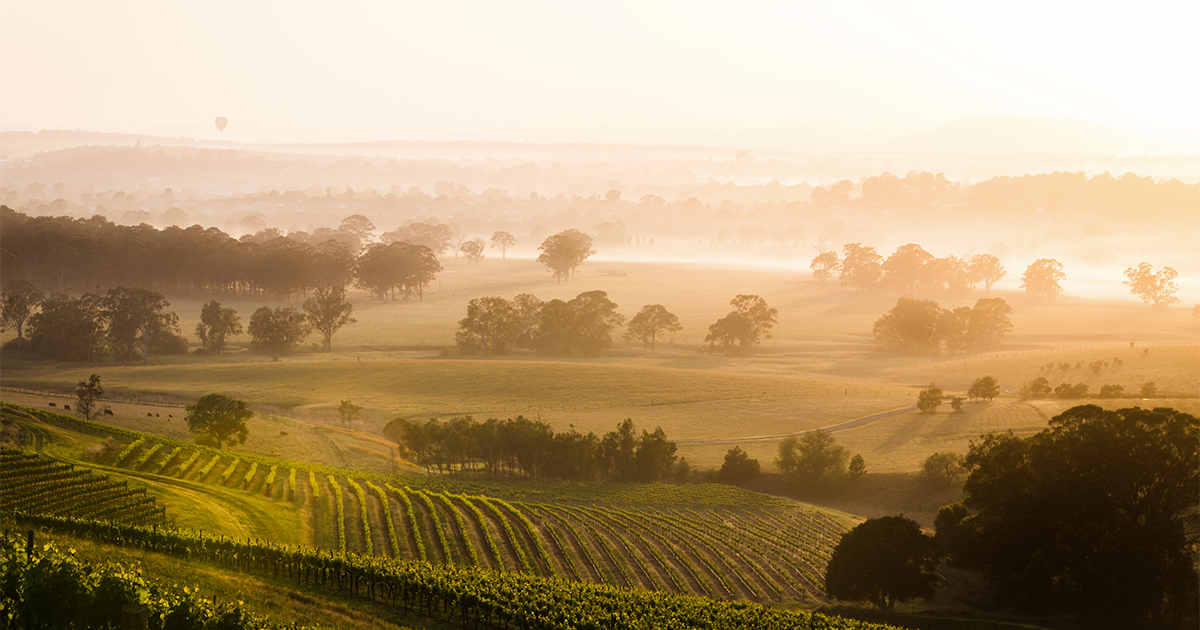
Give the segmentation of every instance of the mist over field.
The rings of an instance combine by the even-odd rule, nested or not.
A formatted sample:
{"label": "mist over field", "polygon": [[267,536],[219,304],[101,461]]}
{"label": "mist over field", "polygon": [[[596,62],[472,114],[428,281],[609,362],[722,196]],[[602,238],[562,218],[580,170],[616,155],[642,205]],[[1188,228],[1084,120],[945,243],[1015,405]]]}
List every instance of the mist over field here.
{"label": "mist over field", "polygon": [[334,5],[0,2],[0,517],[6,627],[120,627],[543,628],[1195,628],[1200,601],[1200,125],[1195,115],[1196,7],[1016,4],[1012,6],[616,3],[602,5],[353,3]]}

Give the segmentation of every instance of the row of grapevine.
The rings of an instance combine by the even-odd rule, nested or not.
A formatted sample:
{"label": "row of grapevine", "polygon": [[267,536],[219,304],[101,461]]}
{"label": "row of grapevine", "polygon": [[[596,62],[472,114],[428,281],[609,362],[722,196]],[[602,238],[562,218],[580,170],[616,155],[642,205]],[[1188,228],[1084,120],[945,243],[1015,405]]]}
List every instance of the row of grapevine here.
{"label": "row of grapevine", "polygon": [[154,498],[147,495],[145,487],[130,487],[129,481],[116,481],[87,469],[78,469],[73,465],[37,455],[29,455],[4,449],[0,460],[2,485],[0,496],[0,509],[59,515],[71,515],[129,523],[157,524],[166,522],[165,508],[156,505]]}
{"label": "row of grapevine", "polygon": [[190,562],[210,562],[234,571],[286,576],[299,583],[330,588],[348,596],[365,598],[409,613],[437,617],[445,623],[466,627],[566,629],[631,629],[700,627],[724,630],[805,630],[819,628],[830,630],[882,630],[888,626],[750,604],[541,577],[522,572],[500,572],[471,567],[398,560],[383,557],[321,551],[262,542],[206,537],[185,531],[157,530],[10,512],[5,518],[66,534],[188,558]]}

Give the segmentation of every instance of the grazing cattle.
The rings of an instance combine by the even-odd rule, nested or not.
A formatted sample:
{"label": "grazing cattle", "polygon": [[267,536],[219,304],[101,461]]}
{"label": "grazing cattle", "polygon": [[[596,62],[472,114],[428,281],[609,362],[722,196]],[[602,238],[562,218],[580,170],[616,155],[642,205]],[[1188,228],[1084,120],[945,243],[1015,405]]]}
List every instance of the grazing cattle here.
{"label": "grazing cattle", "polygon": [[56,403],[52,402],[50,402],[49,405],[51,407],[55,407],[57,406]]}
{"label": "grazing cattle", "polygon": [[70,405],[68,404],[64,404],[63,409],[66,410],[70,410]]}
{"label": "grazing cattle", "polygon": [[173,418],[173,415],[169,414],[168,413],[168,418]]}
{"label": "grazing cattle", "polygon": [[153,414],[148,412],[147,415],[147,417],[153,417]]}
{"label": "grazing cattle", "polygon": [[161,416],[157,413],[156,413],[153,415],[157,418]]}
{"label": "grazing cattle", "polygon": [[114,415],[113,411],[111,409],[105,408],[103,411],[104,415]]}

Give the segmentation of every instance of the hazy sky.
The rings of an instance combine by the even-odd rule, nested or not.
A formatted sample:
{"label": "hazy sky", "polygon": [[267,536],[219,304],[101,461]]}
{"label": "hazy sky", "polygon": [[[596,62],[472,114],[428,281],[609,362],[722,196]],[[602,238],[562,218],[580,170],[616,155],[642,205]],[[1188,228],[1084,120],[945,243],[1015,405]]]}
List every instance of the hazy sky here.
{"label": "hazy sky", "polygon": [[631,130],[733,131],[796,126],[815,122],[892,123],[901,131],[989,113],[1080,118],[1164,141],[1200,135],[1199,2],[1143,3],[1053,2],[1004,3],[682,2],[263,2],[211,0],[205,2],[0,0],[0,128],[9,129],[75,128],[218,136],[212,119],[229,117],[225,138],[255,140],[470,137],[515,139],[604,140],[607,133],[629,137]]}

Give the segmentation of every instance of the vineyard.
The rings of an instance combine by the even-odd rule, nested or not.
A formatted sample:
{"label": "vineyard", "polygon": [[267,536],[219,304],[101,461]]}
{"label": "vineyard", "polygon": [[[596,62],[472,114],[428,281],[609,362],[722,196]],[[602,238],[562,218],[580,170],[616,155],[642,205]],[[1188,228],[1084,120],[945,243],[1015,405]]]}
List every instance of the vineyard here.
{"label": "vineyard", "polygon": [[[259,541],[242,542],[183,531],[156,530],[94,521],[11,512],[5,517],[18,524],[116,545],[139,548],[218,565],[229,571],[270,576],[298,585],[336,589],[339,594],[381,602],[401,610],[460,627],[567,629],[694,627],[761,630],[819,628],[832,630],[884,628],[888,627],[805,612],[793,612],[756,605],[544,577],[521,572],[501,572],[461,566],[329,552]],[[6,545],[11,555],[16,545]]]}
{"label": "vineyard", "polygon": [[[849,524],[845,520],[809,507],[721,486],[645,484],[603,484],[596,497],[580,491],[581,483],[519,499],[485,492],[488,486],[421,477],[398,477],[248,456],[127,432],[128,445],[104,463],[150,479],[167,478],[239,493],[303,513],[310,524],[311,537],[277,541],[376,557],[426,561],[435,565],[477,568],[655,592],[764,603],[815,603],[823,599],[823,571],[832,549]],[[26,409],[39,418],[57,414]],[[63,415],[56,422],[82,422]]]}
{"label": "vineyard", "polygon": [[130,487],[129,481],[117,481],[85,469],[78,469],[72,464],[12,449],[0,449],[0,511],[20,510],[37,513],[80,517],[135,525],[155,525],[167,523],[165,508],[156,505],[155,498],[148,496],[145,487]]}

